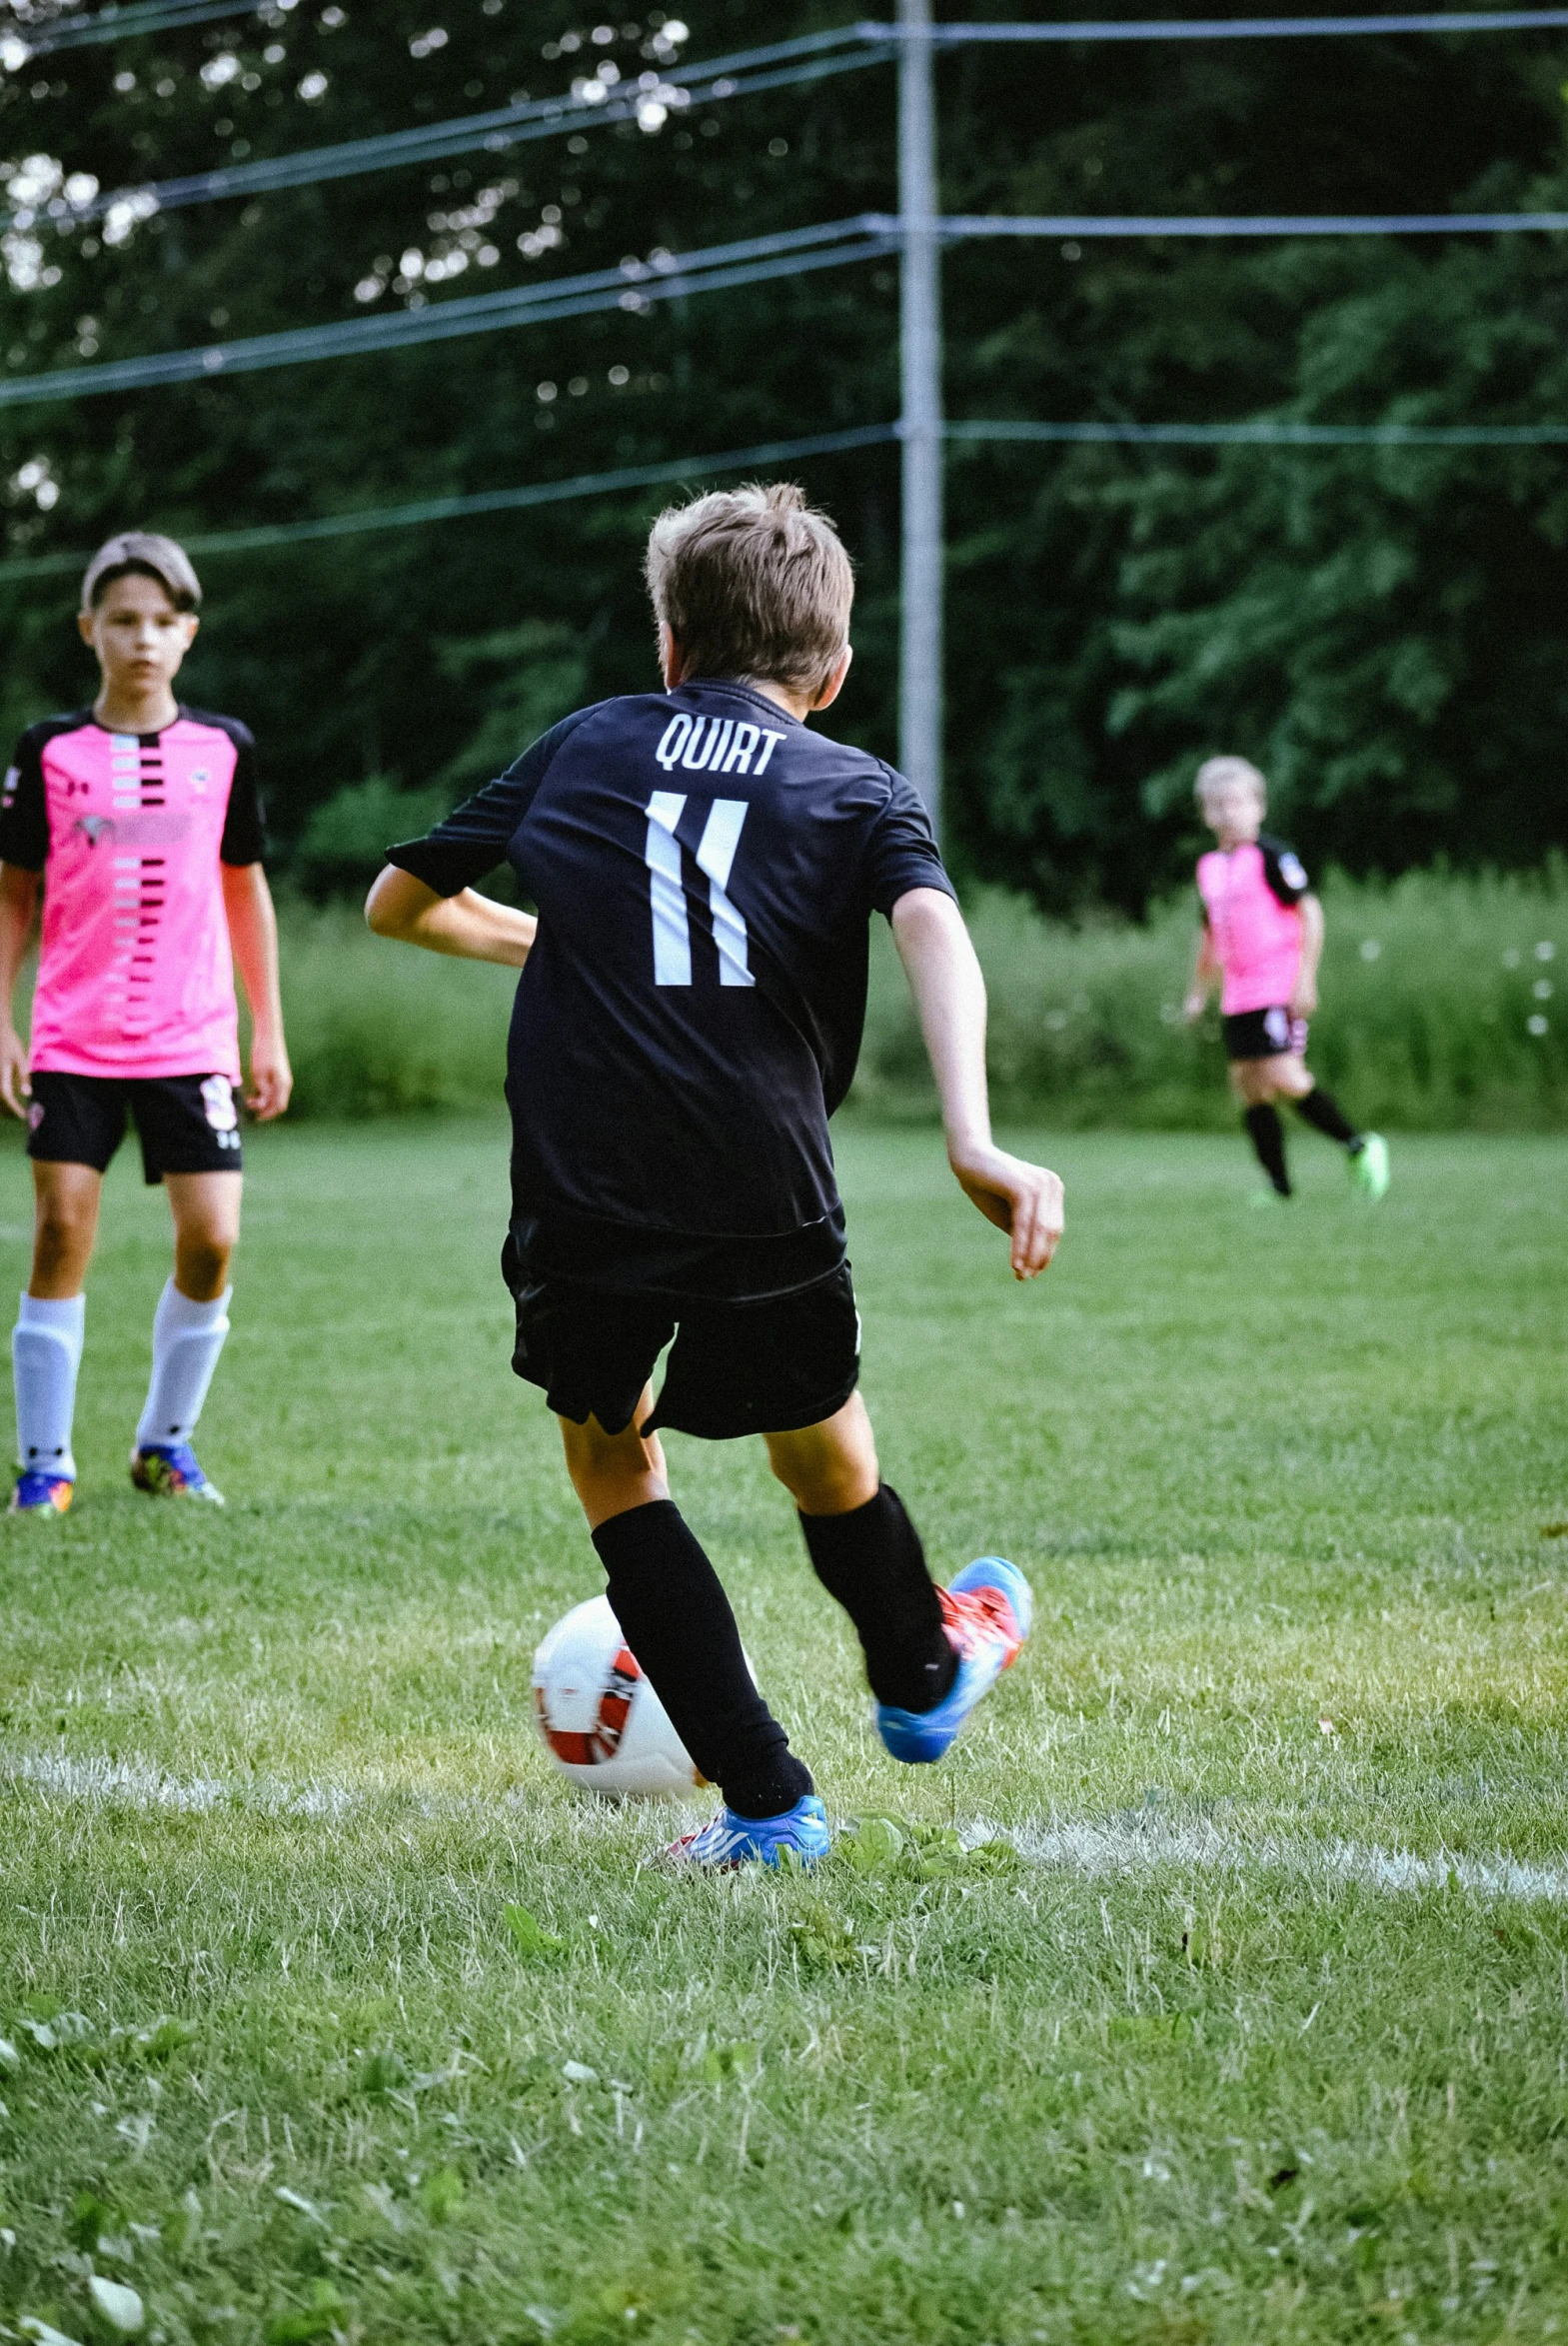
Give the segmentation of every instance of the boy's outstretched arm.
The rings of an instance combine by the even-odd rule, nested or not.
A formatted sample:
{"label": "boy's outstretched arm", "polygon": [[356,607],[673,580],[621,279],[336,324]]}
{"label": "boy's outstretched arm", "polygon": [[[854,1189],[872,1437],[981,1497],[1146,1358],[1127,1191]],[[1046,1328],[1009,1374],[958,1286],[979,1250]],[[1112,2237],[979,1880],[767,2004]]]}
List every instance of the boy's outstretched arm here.
{"label": "boy's outstretched arm", "polygon": [[0,863],[0,1100],[11,1114],[25,1120],[30,1089],[27,1048],[16,1031],[12,1009],[13,992],[29,942],[40,894],[40,875],[14,865]]}
{"label": "boy's outstretched arm", "polygon": [[948,1161],[961,1187],[986,1218],[1011,1235],[1011,1269],[1018,1280],[1031,1278],[1049,1263],[1063,1229],[1063,1186],[1056,1173],[1020,1161],[995,1147],[991,1138],[985,1068],[986,997],[983,978],[959,909],[948,896],[934,889],[913,889],[898,899],[891,910],[891,929],[915,1003],[941,1103]]}
{"label": "boy's outstretched arm", "polygon": [[445,898],[410,873],[391,865],[384,868],[369,893],[364,914],[375,935],[420,946],[435,953],[523,968],[539,926],[535,917],[498,903],[469,888]]}
{"label": "boy's outstretched arm", "polygon": [[223,897],[232,950],[251,1011],[250,1085],[245,1102],[259,1122],[272,1121],[286,1111],[294,1084],[286,1047],[279,977],[277,920],[263,866],[256,864],[221,867]]}
{"label": "boy's outstretched arm", "polygon": [[1201,1017],[1206,1006],[1211,988],[1222,975],[1206,920],[1200,927],[1192,977],[1183,1006],[1183,1015],[1189,1025]]}
{"label": "boy's outstretched arm", "polygon": [[1288,1007],[1294,1017],[1309,1018],[1317,1008],[1316,978],[1324,940],[1324,918],[1320,901],[1311,893],[1300,898],[1298,907],[1302,920],[1302,943],[1297,975]]}

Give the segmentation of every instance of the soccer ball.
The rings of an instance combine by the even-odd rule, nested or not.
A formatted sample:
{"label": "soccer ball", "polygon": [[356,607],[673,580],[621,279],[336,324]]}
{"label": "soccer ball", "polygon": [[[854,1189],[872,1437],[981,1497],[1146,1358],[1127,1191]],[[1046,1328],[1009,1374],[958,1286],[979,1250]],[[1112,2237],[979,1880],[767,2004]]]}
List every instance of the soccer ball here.
{"label": "soccer ball", "polygon": [[536,1711],[545,1743],[562,1771],[576,1782],[614,1800],[631,1795],[679,1796],[704,1783],[654,1689],[643,1675],[606,1596],[601,1595],[576,1606],[548,1632],[535,1657],[533,1683]]}

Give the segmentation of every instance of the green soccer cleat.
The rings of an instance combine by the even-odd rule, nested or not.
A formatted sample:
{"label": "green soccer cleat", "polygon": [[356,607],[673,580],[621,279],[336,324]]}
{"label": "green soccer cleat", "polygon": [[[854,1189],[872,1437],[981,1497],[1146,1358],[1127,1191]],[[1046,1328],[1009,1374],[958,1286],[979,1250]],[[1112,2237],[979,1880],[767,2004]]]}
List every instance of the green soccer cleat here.
{"label": "green soccer cleat", "polygon": [[1370,1133],[1363,1137],[1360,1148],[1349,1158],[1349,1174],[1353,1185],[1363,1194],[1374,1201],[1382,1199],[1388,1189],[1390,1178],[1389,1155],[1386,1143],[1378,1134]]}

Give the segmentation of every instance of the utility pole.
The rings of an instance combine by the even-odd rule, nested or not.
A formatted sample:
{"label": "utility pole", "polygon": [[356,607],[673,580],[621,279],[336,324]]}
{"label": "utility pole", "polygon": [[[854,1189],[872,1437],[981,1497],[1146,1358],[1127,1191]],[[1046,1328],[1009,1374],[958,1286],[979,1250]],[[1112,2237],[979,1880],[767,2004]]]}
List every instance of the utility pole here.
{"label": "utility pole", "polygon": [[940,838],[943,614],[942,421],[940,275],[930,0],[898,0],[898,181],[901,234],[901,395],[902,555],[899,714],[899,766],[919,793]]}

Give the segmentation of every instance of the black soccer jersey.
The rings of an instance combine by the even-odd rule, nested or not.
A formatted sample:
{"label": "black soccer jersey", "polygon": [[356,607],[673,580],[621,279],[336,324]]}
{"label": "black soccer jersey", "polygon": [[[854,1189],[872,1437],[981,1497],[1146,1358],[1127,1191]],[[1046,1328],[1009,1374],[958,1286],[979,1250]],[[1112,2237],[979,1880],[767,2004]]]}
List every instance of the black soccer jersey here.
{"label": "black soccer jersey", "polygon": [[952,893],[921,805],[907,781],[870,756],[814,734],[756,691],[730,680],[703,680],[671,693],[607,701],[565,720],[425,839],[391,849],[390,860],[449,897],[508,859],[540,912],[540,933],[519,984],[508,1049],[515,1219],[551,1232],[557,1266],[603,1282],[755,1294],[830,1270],[841,1252],[841,1221],[826,1123],[853,1079],[865,1011],[868,917],[917,887]]}

